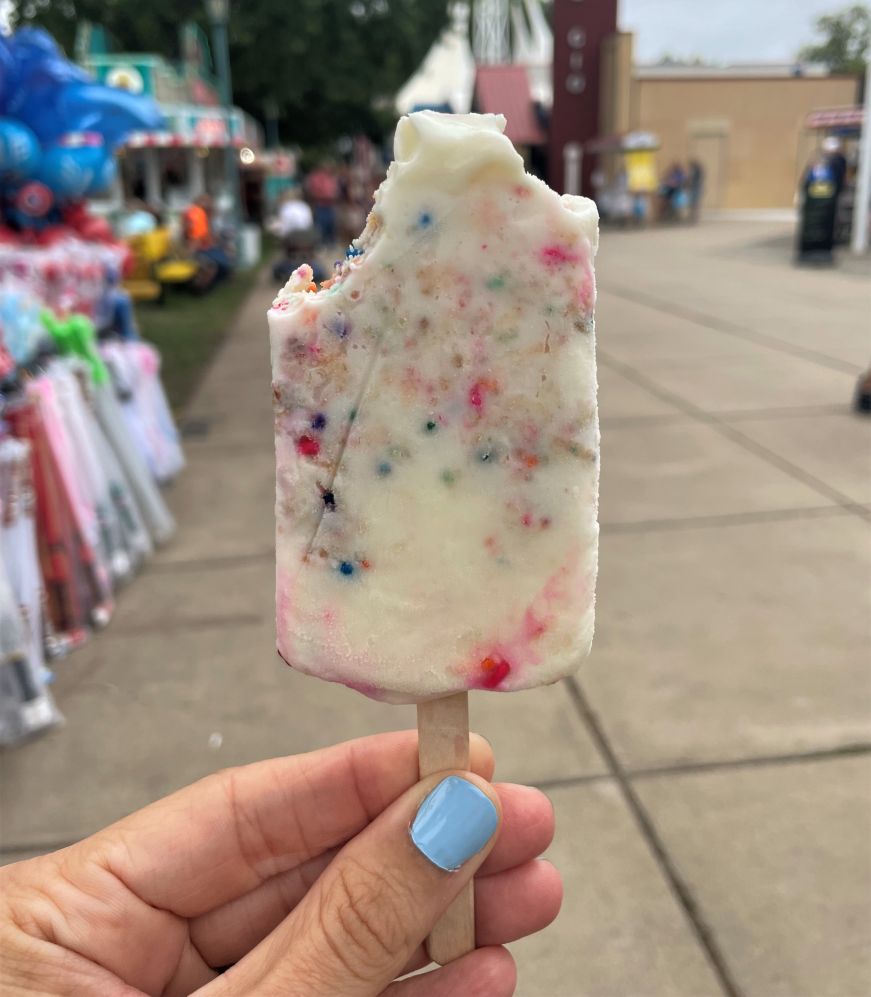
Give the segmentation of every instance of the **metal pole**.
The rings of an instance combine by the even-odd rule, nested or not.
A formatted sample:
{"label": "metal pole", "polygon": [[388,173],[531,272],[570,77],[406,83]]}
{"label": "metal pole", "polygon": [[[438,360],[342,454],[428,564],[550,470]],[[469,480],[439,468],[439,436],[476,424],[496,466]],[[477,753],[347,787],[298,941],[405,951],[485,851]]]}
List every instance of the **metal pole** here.
{"label": "metal pole", "polygon": [[569,142],[564,147],[564,193],[578,196],[581,192],[581,178],[583,150],[581,144],[576,142]]}
{"label": "metal pole", "polygon": [[852,251],[856,254],[863,254],[868,247],[869,199],[871,199],[871,51],[869,51],[866,63],[864,97],[864,108],[859,147],[859,158],[856,185],[851,244]]}
{"label": "metal pole", "polygon": [[228,25],[226,19],[212,21],[213,41],[221,100],[225,111],[228,143],[224,151],[224,182],[231,200],[231,219],[236,247],[238,252],[241,236],[241,220],[239,206],[239,171],[238,154],[232,140],[231,128],[232,110],[232,86],[228,39]]}
{"label": "metal pole", "polygon": [[266,126],[266,142],[267,148],[274,149],[278,148],[280,144],[278,126],[278,120],[279,112],[277,100],[273,97],[268,97],[264,103],[264,114]]}

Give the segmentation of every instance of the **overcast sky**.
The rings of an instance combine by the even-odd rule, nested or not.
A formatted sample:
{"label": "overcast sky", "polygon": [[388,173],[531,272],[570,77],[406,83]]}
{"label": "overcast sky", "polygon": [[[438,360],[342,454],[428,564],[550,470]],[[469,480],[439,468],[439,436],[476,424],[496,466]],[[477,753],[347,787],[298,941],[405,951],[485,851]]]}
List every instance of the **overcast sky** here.
{"label": "overcast sky", "polygon": [[700,56],[707,60],[726,62],[762,61],[788,61],[794,58],[799,48],[814,39],[813,24],[818,15],[839,10],[849,4],[847,0],[711,0],[619,0],[620,29],[635,32],[635,60],[642,62],[655,62],[665,54],[689,58]]}

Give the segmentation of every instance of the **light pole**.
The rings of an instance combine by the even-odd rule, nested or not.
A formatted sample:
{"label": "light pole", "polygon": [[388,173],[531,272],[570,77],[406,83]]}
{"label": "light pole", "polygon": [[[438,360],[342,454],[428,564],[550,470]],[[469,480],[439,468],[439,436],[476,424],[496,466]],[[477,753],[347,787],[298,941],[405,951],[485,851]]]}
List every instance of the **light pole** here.
{"label": "light pole", "polygon": [[239,167],[238,158],[232,135],[232,86],[228,40],[229,0],[205,0],[212,31],[212,41],[219,85],[221,102],[226,115],[227,145],[224,151],[224,181],[230,200],[230,207],[234,241],[238,252],[241,234],[241,220],[239,206]]}
{"label": "light pole", "polygon": [[866,57],[863,115],[860,136],[858,169],[857,173],[851,245],[852,251],[857,254],[863,254],[868,247],[869,202],[871,198],[871,50]]}

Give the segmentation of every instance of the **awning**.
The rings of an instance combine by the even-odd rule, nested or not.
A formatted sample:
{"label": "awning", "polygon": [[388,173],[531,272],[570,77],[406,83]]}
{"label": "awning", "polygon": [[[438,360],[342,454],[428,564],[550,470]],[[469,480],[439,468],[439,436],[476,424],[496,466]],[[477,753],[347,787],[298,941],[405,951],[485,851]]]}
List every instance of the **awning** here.
{"label": "awning", "polygon": [[597,137],[584,144],[584,152],[591,153],[624,152],[636,150],[654,150],[660,147],[659,138],[651,132],[635,131]]}
{"label": "awning", "polygon": [[260,125],[237,106],[228,111],[223,108],[199,105],[161,104],[167,127],[158,131],[130,133],[125,144],[131,148],[175,148],[182,147],[205,148],[248,147],[259,150],[262,146]]}
{"label": "awning", "polygon": [[229,144],[226,134],[205,131],[197,135],[186,134],[164,131],[154,132],[136,132],[130,133],[125,143],[128,148],[173,148],[186,147],[209,148],[223,148],[230,144],[241,149],[246,143],[242,137],[234,138]]}
{"label": "awning", "polygon": [[863,108],[859,106],[849,106],[847,107],[825,108],[816,110],[809,113],[805,121],[805,126],[810,129],[860,128],[863,120]]}
{"label": "awning", "polygon": [[481,113],[504,114],[507,122],[505,135],[516,145],[540,145],[546,143],[546,135],[537,117],[531,94],[530,82],[524,67],[512,65],[478,66],[475,84],[475,107]]}

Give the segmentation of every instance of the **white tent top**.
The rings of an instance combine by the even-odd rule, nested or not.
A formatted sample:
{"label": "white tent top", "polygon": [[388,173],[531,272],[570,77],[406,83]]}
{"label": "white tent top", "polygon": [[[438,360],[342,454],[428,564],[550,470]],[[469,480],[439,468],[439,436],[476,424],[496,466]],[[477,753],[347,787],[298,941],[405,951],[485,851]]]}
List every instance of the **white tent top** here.
{"label": "white tent top", "polygon": [[456,3],[453,8],[452,23],[432,47],[419,68],[400,90],[396,99],[396,108],[402,115],[418,108],[448,105],[454,113],[467,113],[471,107],[475,76],[475,63],[469,39],[469,7],[467,3]]}

